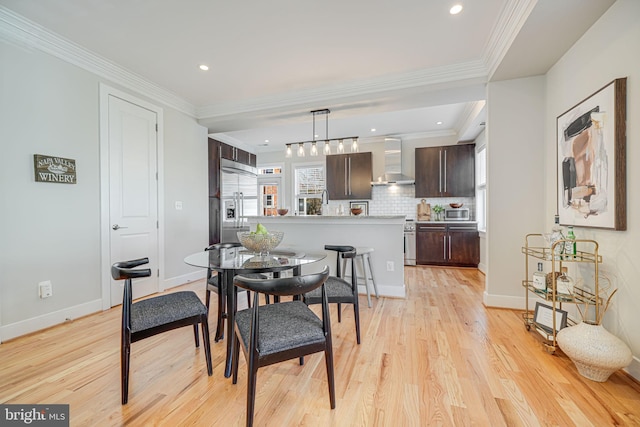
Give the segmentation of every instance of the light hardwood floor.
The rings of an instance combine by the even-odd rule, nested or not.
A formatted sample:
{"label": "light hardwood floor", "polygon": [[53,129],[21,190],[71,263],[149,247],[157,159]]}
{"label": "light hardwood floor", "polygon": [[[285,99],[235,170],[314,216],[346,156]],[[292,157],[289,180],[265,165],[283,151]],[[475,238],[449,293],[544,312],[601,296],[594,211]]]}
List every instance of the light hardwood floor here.
{"label": "light hardwood floor", "polygon": [[[481,303],[485,277],[475,269],[432,268],[406,267],[407,300],[380,298],[368,309],[365,296],[361,296],[362,345],[356,345],[352,309],[347,306],[340,324],[332,307],[337,403],[335,411],[330,409],[323,355],[308,356],[303,367],[295,360],[259,369],[255,420],[257,425],[280,426],[534,426],[538,425],[581,426],[640,425],[640,385],[622,372],[615,373],[606,383],[595,383],[580,376],[570,360],[561,354],[551,355],[544,351],[536,333],[525,331],[519,311],[485,308]],[[212,343],[214,375],[207,377],[203,350],[194,348],[192,330],[188,328],[167,333],[133,344],[129,404],[120,405],[120,307],[0,344],[0,403],[70,404],[71,426],[159,425],[232,426],[245,424],[246,366],[242,355],[237,386],[223,376],[225,342]],[[203,280],[181,287],[195,290],[204,298]],[[212,335],[216,326],[210,321]]]}

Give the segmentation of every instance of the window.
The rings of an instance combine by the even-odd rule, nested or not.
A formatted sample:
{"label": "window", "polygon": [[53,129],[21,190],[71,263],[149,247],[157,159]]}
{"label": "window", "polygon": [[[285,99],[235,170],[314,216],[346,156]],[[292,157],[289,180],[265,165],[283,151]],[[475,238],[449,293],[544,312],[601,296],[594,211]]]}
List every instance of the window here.
{"label": "window", "polygon": [[262,167],[258,169],[259,205],[259,215],[266,216],[275,216],[277,213],[277,209],[285,207],[284,204],[284,198],[281,191],[282,185],[282,166],[278,165],[274,166],[270,166]]}
{"label": "window", "polygon": [[478,231],[486,231],[486,188],[487,184],[486,169],[486,145],[479,148],[476,154],[476,218],[478,222]]}
{"label": "window", "polygon": [[295,181],[294,186],[295,202],[295,207],[298,215],[318,215],[321,211],[321,206],[322,192],[326,189],[324,165],[319,164],[295,166]]}

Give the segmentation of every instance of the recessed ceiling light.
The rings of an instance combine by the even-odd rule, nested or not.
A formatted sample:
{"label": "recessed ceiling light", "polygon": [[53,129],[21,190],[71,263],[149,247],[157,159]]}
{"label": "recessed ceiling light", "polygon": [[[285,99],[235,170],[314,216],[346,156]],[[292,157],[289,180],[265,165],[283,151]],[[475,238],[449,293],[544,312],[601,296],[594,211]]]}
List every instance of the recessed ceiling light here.
{"label": "recessed ceiling light", "polygon": [[376,128],[371,128],[371,132],[376,132]]}
{"label": "recessed ceiling light", "polygon": [[267,139],[265,139],[265,143],[269,143],[269,140]]}
{"label": "recessed ceiling light", "polygon": [[450,8],[450,14],[455,15],[461,12],[463,8],[463,6],[459,4],[457,4]]}
{"label": "recessed ceiling light", "polygon": [[436,122],[437,125],[441,125],[444,123],[441,121]]}
{"label": "recessed ceiling light", "polygon": [[204,71],[208,71],[209,69],[210,68],[206,65],[204,64],[200,64],[202,65],[199,65],[199,68]]}

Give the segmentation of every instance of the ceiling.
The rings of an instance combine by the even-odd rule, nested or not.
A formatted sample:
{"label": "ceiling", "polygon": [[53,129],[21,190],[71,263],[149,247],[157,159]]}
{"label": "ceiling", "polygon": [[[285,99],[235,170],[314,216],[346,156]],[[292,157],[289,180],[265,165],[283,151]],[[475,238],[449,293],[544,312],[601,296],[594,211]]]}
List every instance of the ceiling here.
{"label": "ceiling", "polygon": [[[368,137],[392,135],[401,137],[455,135],[461,140],[473,139],[482,128],[486,82],[544,74],[606,10],[615,0],[397,0],[393,2],[370,0],[327,0],[318,3],[305,0],[282,0],[238,2],[207,0],[0,0],[0,34],[18,33],[64,47],[62,55],[82,56],[84,61],[74,61],[87,68],[97,64],[120,83],[195,117],[218,139],[258,152],[281,150],[284,143],[313,139],[312,110],[330,108],[331,114],[314,119],[319,139],[330,138],[358,135],[366,143]],[[460,15],[449,15],[449,9],[455,2],[465,6]],[[200,71],[199,64],[209,65],[209,71]],[[34,45],[45,50],[41,42]]]}

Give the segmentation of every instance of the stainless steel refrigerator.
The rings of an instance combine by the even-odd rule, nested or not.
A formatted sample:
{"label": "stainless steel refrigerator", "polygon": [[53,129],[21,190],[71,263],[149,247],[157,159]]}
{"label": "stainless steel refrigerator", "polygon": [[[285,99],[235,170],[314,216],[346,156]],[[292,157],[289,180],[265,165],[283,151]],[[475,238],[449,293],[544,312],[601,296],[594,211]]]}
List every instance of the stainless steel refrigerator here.
{"label": "stainless steel refrigerator", "polygon": [[221,211],[220,220],[221,242],[238,242],[237,232],[242,231],[249,231],[248,216],[257,216],[258,212],[258,199],[257,168],[225,159],[221,159],[221,176],[220,191]]}

